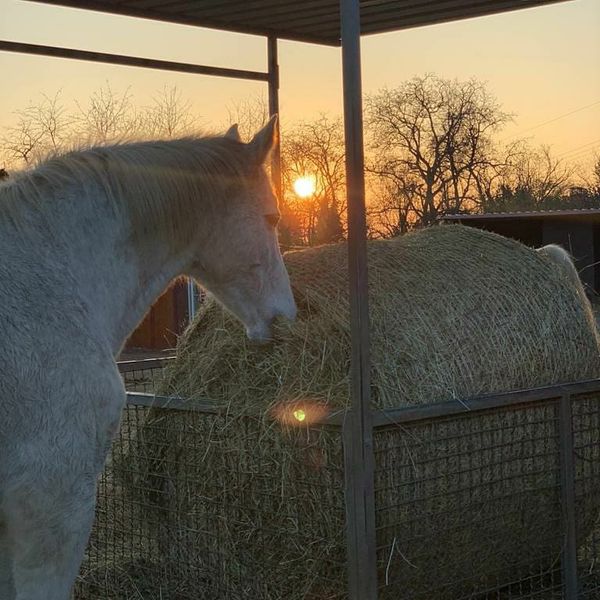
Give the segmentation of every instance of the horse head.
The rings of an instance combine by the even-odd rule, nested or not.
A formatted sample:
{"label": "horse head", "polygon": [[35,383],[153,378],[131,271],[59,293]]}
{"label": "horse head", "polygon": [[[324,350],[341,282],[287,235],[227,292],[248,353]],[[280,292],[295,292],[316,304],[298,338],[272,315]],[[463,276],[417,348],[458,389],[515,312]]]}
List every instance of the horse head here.
{"label": "horse head", "polygon": [[243,154],[245,167],[227,187],[229,197],[222,199],[227,205],[211,232],[209,243],[203,242],[201,257],[193,263],[192,275],[245,325],[248,338],[261,343],[271,338],[271,324],[278,315],[293,320],[297,312],[287,272],[284,265],[278,244],[277,227],[280,217],[277,200],[263,165],[277,141],[277,120],[274,116],[260,132],[246,145],[241,141],[236,124],[223,137]]}

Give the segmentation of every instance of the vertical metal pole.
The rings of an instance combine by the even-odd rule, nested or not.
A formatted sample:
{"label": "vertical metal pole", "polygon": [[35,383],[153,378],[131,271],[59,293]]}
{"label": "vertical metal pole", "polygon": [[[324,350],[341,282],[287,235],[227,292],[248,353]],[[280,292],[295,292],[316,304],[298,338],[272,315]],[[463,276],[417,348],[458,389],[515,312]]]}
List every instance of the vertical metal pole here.
{"label": "vertical metal pole", "polygon": [[[277,37],[268,37],[268,85],[269,115],[279,114],[279,75],[278,54]],[[282,201],[281,159],[281,152],[279,141],[273,150],[271,156],[271,170],[273,183],[276,194],[280,202]],[[280,124],[280,118],[277,125],[279,140]]]}
{"label": "vertical metal pole", "polygon": [[191,323],[196,313],[197,308],[196,303],[196,288],[194,280],[192,278],[188,278],[187,285],[187,292],[188,314],[188,318],[190,323]]}
{"label": "vertical metal pole", "polygon": [[364,166],[360,42],[360,0],[340,0],[342,52],[348,221],[349,284],[352,352],[350,390],[352,405],[344,430],[346,521],[347,532],[349,600],[377,600],[377,580],[375,530],[373,429],[370,401],[369,321]]}
{"label": "vertical metal pole", "polygon": [[563,395],[559,402],[559,431],[561,478],[561,497],[563,517],[563,527],[564,537],[562,563],[562,568],[565,596],[565,600],[578,600],[577,551],[575,505],[575,477],[573,433],[571,399],[570,395]]}

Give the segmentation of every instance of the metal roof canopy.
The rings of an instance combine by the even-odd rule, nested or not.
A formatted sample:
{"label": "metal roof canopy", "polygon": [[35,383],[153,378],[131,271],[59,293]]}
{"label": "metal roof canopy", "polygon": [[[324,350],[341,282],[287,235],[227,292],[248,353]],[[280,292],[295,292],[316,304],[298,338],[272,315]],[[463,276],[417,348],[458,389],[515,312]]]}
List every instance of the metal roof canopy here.
{"label": "metal roof canopy", "polygon": [[535,211],[517,211],[501,213],[497,212],[473,214],[450,214],[442,216],[438,220],[444,222],[492,222],[508,220],[575,220],[592,222],[596,222],[600,221],[600,208],[590,208],[586,209],[545,210]]}
{"label": "metal roof canopy", "polygon": [[[341,44],[340,0],[101,0],[37,0],[48,4],[61,5],[182,24],[206,27],[242,33],[269,36],[285,39],[337,46]],[[480,16],[518,9],[544,5],[557,0],[360,0],[361,22],[361,34],[374,34]]]}
{"label": "metal roof canopy", "polygon": [[[349,280],[352,351],[350,390],[352,409],[344,430],[347,559],[349,600],[376,600],[378,587],[376,557],[373,438],[373,418],[370,402],[369,322],[361,75],[360,34],[373,34],[550,4],[567,0],[303,0],[91,0],[37,0],[44,3],[216,29],[268,36],[268,73],[242,71],[134,57],[4,41],[0,41],[0,50],[193,73],[267,81],[269,85],[269,108],[271,113],[278,112],[277,38],[341,46],[342,56],[347,187]],[[567,572],[567,598],[576,598],[577,590]],[[280,191],[279,156],[274,159],[275,183]]]}

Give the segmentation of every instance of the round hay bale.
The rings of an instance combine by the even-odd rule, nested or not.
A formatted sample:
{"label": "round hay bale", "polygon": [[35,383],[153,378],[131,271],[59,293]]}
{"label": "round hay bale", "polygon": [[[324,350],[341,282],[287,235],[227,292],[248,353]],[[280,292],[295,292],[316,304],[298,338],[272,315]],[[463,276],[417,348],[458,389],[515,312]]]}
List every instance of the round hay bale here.
{"label": "round hay bale", "polygon": [[[195,531],[202,522],[203,542],[178,535],[176,555],[213,557],[203,576],[216,578],[245,597],[266,599],[334,598],[344,589],[345,567],[342,440],[339,433],[310,427],[311,413],[347,408],[350,342],[346,246],[342,244],[289,253],[285,259],[300,312],[296,324],[278,323],[275,343],[267,347],[251,346],[238,322],[215,303],[208,302],[182,340],[162,392],[215,403],[227,409],[221,416],[176,415],[169,411],[154,411],[148,423],[153,448],[162,447],[161,456],[140,469],[178,489],[173,528]],[[589,304],[558,264],[517,242],[483,231],[457,226],[440,226],[387,241],[368,243],[372,345],[372,399],[374,408],[390,408],[473,397],[483,394],[593,378],[599,375],[599,338]],[[402,585],[381,588],[381,598],[418,597],[432,582],[453,584],[436,593],[437,599],[485,590],[504,577],[525,576],[533,558],[557,556],[561,545],[557,483],[558,448],[551,408],[546,406],[511,417],[503,413],[481,416],[461,441],[461,424],[445,423],[406,433],[397,427],[376,438],[378,505],[378,543],[384,550],[380,560],[380,580]],[[275,417],[290,413],[282,406],[304,411],[306,427],[293,428]],[[545,439],[554,457],[540,469],[534,441]],[[591,506],[581,506],[579,528],[592,521]],[[511,429],[505,448],[494,453],[501,433]],[[420,501],[400,502],[400,489]],[[458,456],[450,469],[446,456]],[[407,493],[406,481],[416,480]]]}

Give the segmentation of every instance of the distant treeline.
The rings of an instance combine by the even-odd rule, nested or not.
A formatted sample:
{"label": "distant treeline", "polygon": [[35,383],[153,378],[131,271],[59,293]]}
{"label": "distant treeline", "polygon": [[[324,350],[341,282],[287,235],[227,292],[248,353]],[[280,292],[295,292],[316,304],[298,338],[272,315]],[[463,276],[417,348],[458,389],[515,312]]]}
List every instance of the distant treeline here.
{"label": "distant treeline", "polygon": [[[371,237],[388,237],[431,224],[446,214],[586,208],[600,208],[600,156],[589,173],[552,154],[549,147],[533,147],[522,138],[500,144],[499,135],[512,117],[502,109],[485,84],[473,78],[467,81],[449,80],[430,74],[410,80],[393,89],[383,89],[365,99],[365,122],[368,222]],[[16,124],[6,129],[0,140],[0,165],[7,165],[0,173],[2,179],[8,170],[22,168],[46,156],[81,144],[100,143],[137,138],[171,138],[193,133],[201,121],[176,88],[164,88],[146,106],[136,105],[130,92],[117,93],[106,84],[73,112],[66,109],[59,93],[16,112]],[[343,128],[341,118],[322,115],[315,120],[283,124],[281,144],[283,191],[280,233],[284,245],[312,245],[342,240],[346,232],[346,207]],[[229,123],[238,122],[242,136],[249,137],[267,119],[267,104],[260,98],[239,103],[229,110]],[[294,193],[293,181],[304,176],[312,177],[316,191],[308,198],[300,198]]]}

